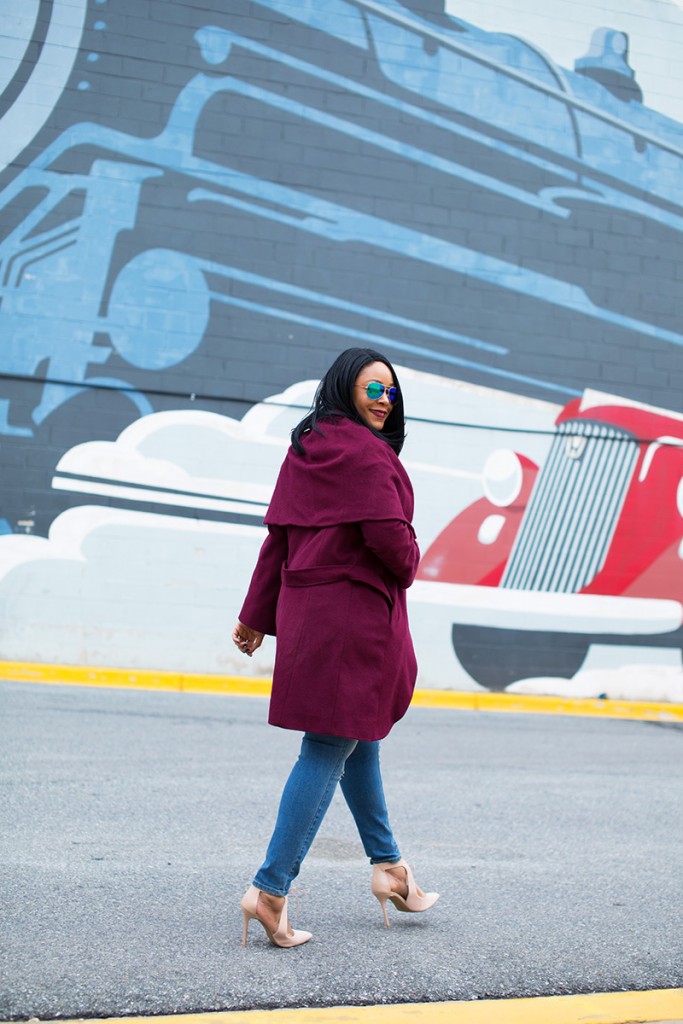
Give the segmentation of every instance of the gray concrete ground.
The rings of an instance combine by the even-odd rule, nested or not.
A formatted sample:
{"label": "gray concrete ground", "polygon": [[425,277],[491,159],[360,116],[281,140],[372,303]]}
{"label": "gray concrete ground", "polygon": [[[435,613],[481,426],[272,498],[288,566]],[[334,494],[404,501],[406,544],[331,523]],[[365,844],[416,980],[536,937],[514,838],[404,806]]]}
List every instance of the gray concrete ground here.
{"label": "gray concrete ground", "polygon": [[338,794],[302,872],[297,924],[314,932],[313,942],[296,950],[276,950],[253,921],[248,949],[242,949],[238,901],[266,845],[282,783],[298,750],[299,736],[267,727],[264,700],[0,683],[2,913],[0,1015],[5,1018],[151,1014],[239,1008],[423,1001],[673,987],[683,985],[681,818],[683,732],[680,726],[584,718],[413,710],[383,745],[385,782],[395,830],[421,884],[442,892],[438,906],[427,915],[393,915],[389,932],[369,891],[370,874],[346,807]]}

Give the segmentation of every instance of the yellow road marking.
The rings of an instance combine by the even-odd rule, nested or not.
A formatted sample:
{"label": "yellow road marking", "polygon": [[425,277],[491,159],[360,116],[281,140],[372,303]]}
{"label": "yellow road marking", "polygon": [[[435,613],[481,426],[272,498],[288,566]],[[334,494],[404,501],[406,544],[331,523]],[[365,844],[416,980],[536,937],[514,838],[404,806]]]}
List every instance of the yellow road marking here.
{"label": "yellow road marking", "polygon": [[[106,1024],[683,1024],[683,988],[637,992],[604,993],[587,995],[458,1002],[453,1002],[311,1009],[264,1010],[148,1017],[107,1018]],[[59,1024],[95,1024],[85,1020],[73,1021],[60,1020]]]}
{"label": "yellow road marking", "polygon": [[[220,693],[238,696],[269,696],[271,679],[209,674],[18,662],[0,662],[0,680],[10,681],[204,693]],[[444,690],[416,689],[412,702],[413,706],[421,707],[484,711],[573,715],[671,722],[683,721],[683,704],[660,702],[576,698],[498,693],[484,691],[468,692]]]}

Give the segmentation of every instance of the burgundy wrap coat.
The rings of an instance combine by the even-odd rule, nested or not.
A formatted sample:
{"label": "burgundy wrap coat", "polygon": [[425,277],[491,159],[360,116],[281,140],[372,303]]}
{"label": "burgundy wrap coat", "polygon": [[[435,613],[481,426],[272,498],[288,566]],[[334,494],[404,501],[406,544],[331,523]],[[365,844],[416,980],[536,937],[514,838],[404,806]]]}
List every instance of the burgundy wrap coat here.
{"label": "burgundy wrap coat", "polygon": [[265,520],[268,530],[239,619],[250,628],[278,637],[268,722],[279,727],[366,740],[381,740],[407,711],[415,684],[417,667],[407,619],[405,591],[413,581],[419,561],[419,551],[412,526],[413,494],[409,478],[391,447],[369,429],[348,417],[321,422],[322,435],[313,430],[303,438],[304,456],[290,448],[281,469]]}

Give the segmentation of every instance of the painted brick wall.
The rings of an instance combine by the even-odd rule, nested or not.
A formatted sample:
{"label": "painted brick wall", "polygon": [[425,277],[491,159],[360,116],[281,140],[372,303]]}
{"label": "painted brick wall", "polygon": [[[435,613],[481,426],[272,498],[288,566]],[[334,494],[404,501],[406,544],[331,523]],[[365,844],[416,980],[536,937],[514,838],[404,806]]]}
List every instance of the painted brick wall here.
{"label": "painted brick wall", "polygon": [[1,659],[263,674],[272,668],[273,643],[246,669],[228,649],[228,635],[263,535],[261,520],[289,434],[334,355],[349,344],[379,347],[399,368],[411,421],[405,459],[415,483],[423,565],[410,599],[422,685],[645,695],[681,686],[683,395],[681,288],[683,113],[676,53],[683,36],[683,13],[674,1],[585,8],[557,0],[538,13],[533,3],[337,0],[231,0],[57,0],[51,5],[28,3],[5,20],[0,113],[0,603]]}

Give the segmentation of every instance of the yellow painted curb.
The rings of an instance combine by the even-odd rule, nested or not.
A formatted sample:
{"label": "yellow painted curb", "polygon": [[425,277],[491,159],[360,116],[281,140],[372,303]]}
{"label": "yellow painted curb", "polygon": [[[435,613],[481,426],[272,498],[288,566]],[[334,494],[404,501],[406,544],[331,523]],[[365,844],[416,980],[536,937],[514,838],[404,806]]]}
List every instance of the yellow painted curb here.
{"label": "yellow painted curb", "polygon": [[[107,1018],[107,1024],[590,1024],[683,1024],[683,988],[663,990],[517,999],[353,1007],[335,1007],[320,1009],[263,1010],[147,1017]],[[62,1020],[58,1024],[78,1024]]]}
{"label": "yellow painted curb", "polygon": [[[268,678],[99,667],[17,662],[0,662],[0,681],[26,682],[204,693],[219,693],[237,696],[267,697],[270,693],[272,681]],[[418,707],[501,712],[589,716],[668,722],[683,721],[683,704],[622,700],[574,698],[475,691],[471,692],[425,689],[416,689],[411,706]]]}
{"label": "yellow painted curb", "polygon": [[683,721],[683,704],[592,698],[573,698],[478,691],[468,692],[416,689],[411,705],[432,708],[443,707],[468,710],[525,713],[558,714],[663,721]]}
{"label": "yellow painted curb", "polygon": [[271,679],[206,674],[102,667],[15,662],[0,662],[0,680],[7,681],[153,690],[166,690],[182,692],[221,693],[242,696],[269,696],[271,688]]}

